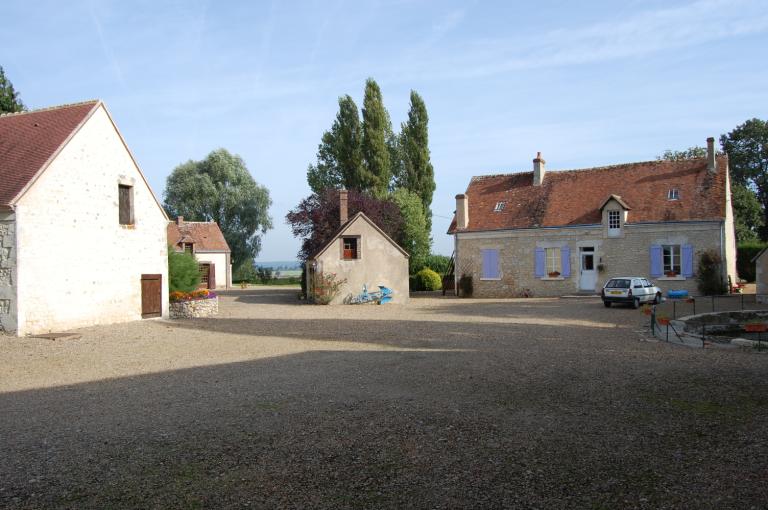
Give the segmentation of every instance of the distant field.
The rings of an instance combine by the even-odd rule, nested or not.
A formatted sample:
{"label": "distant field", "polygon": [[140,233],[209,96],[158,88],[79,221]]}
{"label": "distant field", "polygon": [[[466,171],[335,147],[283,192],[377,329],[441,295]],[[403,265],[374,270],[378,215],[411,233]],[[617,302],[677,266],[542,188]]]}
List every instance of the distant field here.
{"label": "distant field", "polygon": [[299,278],[302,272],[299,268],[299,270],[281,270],[279,271],[280,275],[279,277],[280,279],[293,277],[295,278]]}

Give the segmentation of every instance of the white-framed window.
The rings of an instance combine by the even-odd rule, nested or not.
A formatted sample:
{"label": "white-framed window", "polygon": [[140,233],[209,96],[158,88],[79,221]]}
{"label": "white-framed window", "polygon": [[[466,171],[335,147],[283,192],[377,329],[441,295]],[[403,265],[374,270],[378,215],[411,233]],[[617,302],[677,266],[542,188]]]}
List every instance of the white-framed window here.
{"label": "white-framed window", "polygon": [[621,211],[615,210],[608,210],[608,221],[609,229],[615,230],[620,229],[621,225],[621,221],[620,217]]}
{"label": "white-framed window", "polygon": [[506,202],[504,201],[499,201],[501,202],[497,202],[494,208],[494,212],[499,212],[503,211],[506,205]]}
{"label": "white-framed window", "polygon": [[562,268],[561,263],[561,248],[545,248],[545,266],[547,274],[556,273],[560,273]]}
{"label": "white-framed window", "polygon": [[679,200],[679,189],[676,188],[672,188],[668,190],[668,200],[672,201],[673,200]]}
{"label": "white-framed window", "polygon": [[662,250],[663,270],[665,275],[669,273],[674,273],[676,276],[681,274],[681,245],[663,245]]}

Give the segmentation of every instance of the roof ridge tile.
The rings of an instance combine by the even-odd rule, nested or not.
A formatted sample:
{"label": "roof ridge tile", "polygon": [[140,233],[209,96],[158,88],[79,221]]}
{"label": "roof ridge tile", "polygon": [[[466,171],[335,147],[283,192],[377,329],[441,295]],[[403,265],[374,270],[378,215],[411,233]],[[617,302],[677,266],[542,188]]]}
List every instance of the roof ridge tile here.
{"label": "roof ridge tile", "polygon": [[50,111],[60,109],[75,107],[91,104],[96,105],[102,100],[98,99],[92,99],[78,102],[69,103],[47,107],[44,107],[32,110],[28,110],[17,112],[10,112],[0,113],[0,118],[15,117],[31,114]]}

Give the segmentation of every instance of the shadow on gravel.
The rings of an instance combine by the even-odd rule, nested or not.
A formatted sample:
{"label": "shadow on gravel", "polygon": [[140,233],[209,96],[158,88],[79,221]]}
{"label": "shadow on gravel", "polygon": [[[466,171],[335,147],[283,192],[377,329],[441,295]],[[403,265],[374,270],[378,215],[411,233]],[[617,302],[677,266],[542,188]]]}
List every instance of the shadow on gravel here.
{"label": "shadow on gravel", "polygon": [[[768,495],[765,466],[768,415],[759,373],[719,368],[710,364],[617,356],[608,363],[589,363],[592,354],[556,356],[542,350],[510,352],[452,352],[320,351],[0,395],[0,507],[5,508],[415,508],[660,508],[761,508]],[[702,387],[717,380],[702,397]]]}
{"label": "shadow on gravel", "polygon": [[299,289],[292,287],[284,288],[253,288],[240,290],[235,289],[224,291],[217,291],[218,295],[235,297],[235,301],[241,303],[264,304],[295,305],[300,305],[305,304],[297,298]]}

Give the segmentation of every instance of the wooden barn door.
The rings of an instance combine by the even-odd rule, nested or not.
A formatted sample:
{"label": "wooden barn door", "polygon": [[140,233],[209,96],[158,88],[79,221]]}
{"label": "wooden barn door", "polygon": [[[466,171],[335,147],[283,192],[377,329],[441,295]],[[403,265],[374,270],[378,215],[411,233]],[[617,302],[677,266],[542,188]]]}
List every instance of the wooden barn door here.
{"label": "wooden barn door", "polygon": [[142,318],[160,317],[162,314],[162,274],[142,274],[141,279]]}

